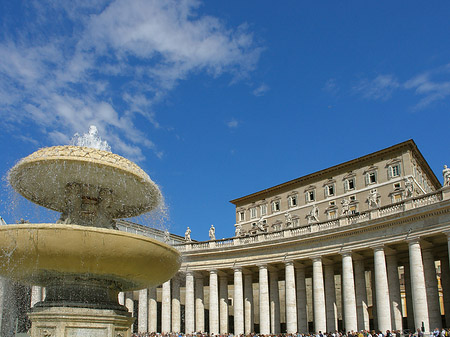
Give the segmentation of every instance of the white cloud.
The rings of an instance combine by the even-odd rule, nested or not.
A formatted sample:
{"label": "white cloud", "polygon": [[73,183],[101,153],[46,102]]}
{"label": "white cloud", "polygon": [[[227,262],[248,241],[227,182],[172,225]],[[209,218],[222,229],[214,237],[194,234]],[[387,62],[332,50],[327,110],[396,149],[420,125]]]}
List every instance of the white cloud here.
{"label": "white cloud", "polygon": [[331,78],[327,80],[323,88],[323,90],[329,93],[334,96],[336,96],[337,95],[339,91],[339,87],[335,78]]}
{"label": "white cloud", "polygon": [[253,90],[253,94],[256,96],[263,96],[266,92],[270,90],[269,86],[263,83],[260,86]]}
{"label": "white cloud", "polygon": [[433,80],[433,77],[438,77],[439,75],[443,75],[449,77],[450,69],[450,64],[443,67],[437,69],[433,71],[423,73],[416,76],[412,78],[404,83],[404,89],[414,90],[416,95],[422,96],[419,102],[415,105],[415,109],[419,109],[423,108],[436,101],[446,99],[444,98],[450,97],[450,80]]}
{"label": "white cloud", "polygon": [[240,123],[234,118],[232,118],[228,123],[227,121],[227,125],[230,129],[234,129],[238,127]]}
{"label": "white cloud", "polygon": [[352,88],[354,91],[362,95],[365,99],[380,100],[386,100],[390,98],[394,90],[396,90],[400,85],[397,79],[392,75],[379,75],[372,80],[364,79],[362,80]]}
{"label": "white cloud", "polygon": [[[33,2],[35,13],[28,12],[28,24],[23,27],[19,38],[5,31],[0,41],[0,99],[0,116],[3,123],[25,123],[30,119],[39,125],[56,142],[62,141],[66,133],[68,138],[75,132],[86,132],[89,125],[94,124],[98,127],[100,134],[111,143],[112,147],[132,159],[144,159],[141,147],[149,148],[160,158],[163,154],[134,121],[135,114],[143,116],[155,127],[160,127],[154,108],[154,103],[160,100],[182,80],[187,79],[191,73],[205,72],[215,77],[226,72],[237,78],[245,76],[254,69],[261,51],[245,24],[235,28],[229,28],[218,18],[199,14],[200,2],[193,0],[118,0],[109,2],[80,0],[73,2]],[[36,28],[57,25],[50,34],[38,33],[45,30]]]}
{"label": "white cloud", "polygon": [[395,90],[412,91],[416,95],[421,97],[417,103],[412,107],[416,110],[424,108],[437,101],[443,100],[450,97],[450,64],[418,74],[405,81],[401,82],[393,75],[379,75],[372,80],[366,79],[361,80],[357,85],[353,87],[354,92],[359,94],[366,99],[381,100],[386,100],[390,98]]}

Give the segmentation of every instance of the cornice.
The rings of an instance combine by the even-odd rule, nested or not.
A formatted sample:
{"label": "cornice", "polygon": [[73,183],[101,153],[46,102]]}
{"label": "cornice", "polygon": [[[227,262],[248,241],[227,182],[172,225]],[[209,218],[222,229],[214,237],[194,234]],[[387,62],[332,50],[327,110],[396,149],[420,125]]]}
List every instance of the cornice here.
{"label": "cornice", "polygon": [[258,197],[274,192],[292,185],[309,185],[320,179],[324,179],[335,176],[339,172],[344,172],[359,163],[372,163],[374,159],[384,156],[388,154],[398,152],[404,148],[406,153],[408,150],[412,152],[416,159],[426,171],[435,188],[439,189],[441,186],[439,181],[420,152],[414,141],[411,139],[392,146],[355,159],[306,175],[289,181],[248,195],[232,200],[229,202],[236,205],[246,200]]}

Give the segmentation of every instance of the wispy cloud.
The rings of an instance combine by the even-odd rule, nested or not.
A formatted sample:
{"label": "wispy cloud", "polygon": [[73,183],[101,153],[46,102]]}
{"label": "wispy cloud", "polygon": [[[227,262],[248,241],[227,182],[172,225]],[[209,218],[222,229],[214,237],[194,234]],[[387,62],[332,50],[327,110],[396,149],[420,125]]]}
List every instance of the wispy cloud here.
{"label": "wispy cloud", "polygon": [[[423,73],[412,78],[404,83],[404,88],[410,90],[414,90],[415,94],[422,97],[419,102],[415,105],[415,109],[421,109],[436,101],[445,99],[450,96],[450,64],[432,71]],[[441,80],[437,79],[432,79],[438,77],[441,76]],[[447,79],[442,80],[442,77]]]}
{"label": "wispy cloud", "polygon": [[227,125],[230,129],[234,129],[238,127],[240,123],[239,122],[239,121],[234,118],[233,118],[225,124],[227,124]]}
{"label": "wispy cloud", "polygon": [[255,89],[253,91],[253,95],[258,96],[263,96],[266,92],[270,90],[269,86],[263,83]]}
{"label": "wispy cloud", "polygon": [[362,95],[365,99],[380,100],[386,100],[390,98],[395,90],[400,87],[400,84],[396,78],[392,75],[379,75],[372,80],[364,79],[362,80],[353,87],[353,91]]}
{"label": "wispy cloud", "polygon": [[364,79],[360,81],[352,88],[354,93],[361,95],[364,99],[379,100],[387,100],[392,97],[395,91],[412,91],[415,95],[420,97],[419,101],[413,105],[413,109],[418,110],[422,109],[437,101],[443,100],[450,97],[450,64],[415,75],[404,81],[400,81],[393,74],[379,75],[373,79]]}
{"label": "wispy cloud", "polygon": [[339,86],[338,86],[336,78],[331,78],[327,80],[323,88],[323,90],[334,96],[335,96],[338,94],[339,90]]}
{"label": "wispy cloud", "polygon": [[[174,1],[170,0],[135,0],[95,1],[81,1],[31,3],[35,6],[33,14],[28,13],[27,22],[18,36],[12,31],[3,33],[0,43],[0,115],[2,122],[9,127],[32,120],[55,142],[61,143],[75,132],[85,132],[90,124],[95,124],[102,136],[110,142],[114,149],[135,160],[144,160],[142,148],[149,148],[160,158],[162,153],[135,121],[136,115],[144,116],[155,128],[160,127],[153,105],[164,98],[179,82],[188,78],[191,73],[205,72],[215,77],[227,72],[237,79],[245,76],[254,69],[261,51],[245,24],[235,28],[228,27],[217,18],[199,14],[200,3],[195,0]],[[51,34],[45,34],[45,27],[58,24]]]}

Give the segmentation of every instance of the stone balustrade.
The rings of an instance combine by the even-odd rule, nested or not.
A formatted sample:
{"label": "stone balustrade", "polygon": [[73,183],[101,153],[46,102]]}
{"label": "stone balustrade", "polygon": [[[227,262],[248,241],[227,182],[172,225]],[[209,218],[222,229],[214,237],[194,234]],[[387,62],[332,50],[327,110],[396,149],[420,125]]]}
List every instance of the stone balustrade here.
{"label": "stone balustrade", "polygon": [[265,242],[288,237],[298,237],[312,233],[330,230],[371,220],[385,217],[400,213],[407,210],[426,206],[437,203],[443,200],[442,190],[437,191],[416,197],[403,200],[397,203],[388,205],[352,215],[346,216],[342,216],[338,218],[322,222],[295,227],[285,228],[281,230],[267,233],[261,233],[239,237],[199,242],[192,242],[174,245],[174,247],[180,251],[215,249],[223,249],[229,247],[239,246],[251,244],[259,242]]}

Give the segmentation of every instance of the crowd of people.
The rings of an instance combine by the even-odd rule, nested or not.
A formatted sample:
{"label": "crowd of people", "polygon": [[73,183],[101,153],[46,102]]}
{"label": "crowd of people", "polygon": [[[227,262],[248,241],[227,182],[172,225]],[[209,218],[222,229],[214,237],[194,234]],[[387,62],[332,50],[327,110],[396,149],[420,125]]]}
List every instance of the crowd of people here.
{"label": "crowd of people", "polygon": [[371,331],[363,330],[356,332],[352,331],[344,332],[328,332],[308,333],[304,334],[300,333],[294,334],[262,335],[254,333],[247,335],[221,334],[217,335],[205,333],[183,334],[184,333],[133,333],[131,337],[214,337],[260,337],[264,336],[269,337],[274,337],[278,336],[287,337],[450,337],[450,329],[440,329],[436,328],[428,334],[423,333],[420,328],[416,332],[408,331],[401,332],[399,331],[391,331],[387,330],[384,334],[380,331],[377,332],[373,330]]}

